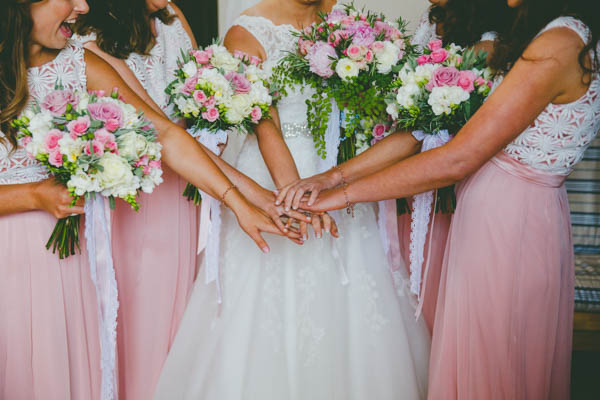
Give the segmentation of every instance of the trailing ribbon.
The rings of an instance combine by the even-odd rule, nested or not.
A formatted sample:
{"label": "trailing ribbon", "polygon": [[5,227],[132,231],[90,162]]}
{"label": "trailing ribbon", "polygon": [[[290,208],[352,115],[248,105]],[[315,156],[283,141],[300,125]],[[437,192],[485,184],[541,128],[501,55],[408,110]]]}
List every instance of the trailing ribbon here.
{"label": "trailing ribbon", "polygon": [[[220,248],[221,214],[220,201],[207,194],[199,189],[199,192],[202,198],[197,255],[205,250],[205,283],[209,284],[216,281],[217,289],[217,300],[218,304],[222,304],[222,288],[220,278]],[[219,154],[219,145],[227,142],[228,133],[222,130],[215,132],[205,129],[197,131],[190,130],[187,131],[199,142],[215,154]]]}
{"label": "trailing ribbon", "polygon": [[101,400],[117,400],[116,359],[116,337],[117,313],[119,305],[117,285],[112,257],[111,236],[109,221],[109,209],[106,198],[97,194],[95,198],[90,198],[86,200],[84,208],[85,214],[85,233],[91,277],[96,289],[99,321],[101,357]]}
{"label": "trailing ribbon", "polygon": [[400,253],[396,204],[395,200],[378,201],[379,212],[378,213],[378,224],[380,235],[389,264],[390,270],[393,272],[399,270],[403,264]]}
{"label": "trailing ribbon", "polygon": [[[422,266],[424,259],[424,249],[429,225],[433,199],[433,191],[429,191],[414,196],[413,205],[413,210],[411,214],[410,255],[410,288],[412,292],[420,297],[420,293]],[[447,130],[443,130],[435,134],[427,134],[422,131],[414,131],[413,136],[418,140],[423,140],[421,152],[424,152],[442,146],[450,141],[451,137]]]}

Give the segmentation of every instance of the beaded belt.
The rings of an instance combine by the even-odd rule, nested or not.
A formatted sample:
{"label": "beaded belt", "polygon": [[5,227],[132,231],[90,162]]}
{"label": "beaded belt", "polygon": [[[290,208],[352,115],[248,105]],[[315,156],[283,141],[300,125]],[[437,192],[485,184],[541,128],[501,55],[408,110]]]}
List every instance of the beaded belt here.
{"label": "beaded belt", "polygon": [[282,129],[282,133],[284,138],[288,138],[303,137],[312,138],[312,134],[310,130],[306,124],[300,123],[283,123],[281,127]]}

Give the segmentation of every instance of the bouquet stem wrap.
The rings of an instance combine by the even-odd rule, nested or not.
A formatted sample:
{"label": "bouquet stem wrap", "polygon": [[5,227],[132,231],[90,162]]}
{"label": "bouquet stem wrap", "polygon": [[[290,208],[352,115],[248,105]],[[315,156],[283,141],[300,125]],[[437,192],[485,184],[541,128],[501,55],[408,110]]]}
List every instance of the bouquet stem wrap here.
{"label": "bouquet stem wrap", "polygon": [[[424,260],[424,251],[430,219],[432,207],[434,191],[429,191],[414,196],[413,209],[411,216],[410,255],[410,291],[418,296],[420,302],[422,297],[421,290],[421,279],[422,267]],[[413,134],[417,140],[423,141],[421,153],[442,146],[450,141],[451,137],[447,130],[442,130],[435,134],[426,134],[422,131],[414,131]]]}
{"label": "bouquet stem wrap", "polygon": [[117,398],[116,369],[116,333],[118,304],[118,293],[112,256],[110,227],[109,222],[109,208],[105,196],[96,195],[87,199],[85,203],[85,232],[91,276],[96,289],[99,319],[101,358],[101,400],[113,400]]}
{"label": "bouquet stem wrap", "polygon": [[[205,283],[208,284],[215,282],[217,287],[217,300],[218,304],[222,304],[222,287],[220,279],[220,243],[221,221],[221,205],[220,201],[198,189],[202,198],[200,218],[200,224],[198,236],[198,246],[197,255],[205,250]],[[219,144],[227,143],[227,132],[221,130],[214,132],[207,129],[203,129],[198,131],[188,131],[198,141],[215,154],[219,155]]]}

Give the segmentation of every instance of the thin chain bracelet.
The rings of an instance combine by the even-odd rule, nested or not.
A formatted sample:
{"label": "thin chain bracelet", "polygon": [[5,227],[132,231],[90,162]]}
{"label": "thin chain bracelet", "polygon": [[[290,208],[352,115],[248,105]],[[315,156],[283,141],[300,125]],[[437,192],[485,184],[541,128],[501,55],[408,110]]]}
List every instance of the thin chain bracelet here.
{"label": "thin chain bracelet", "polygon": [[237,186],[236,186],[232,184],[232,185],[227,188],[224,192],[221,197],[221,201],[226,207],[230,207],[226,204],[225,199],[226,197],[229,192],[233,189],[237,189]]}
{"label": "thin chain bracelet", "polygon": [[354,204],[350,203],[347,192],[348,183],[345,179],[342,169],[337,165],[336,165],[332,168],[338,171],[339,171],[341,178],[341,184],[346,202],[346,212],[348,215],[352,215],[352,218],[354,218]]}

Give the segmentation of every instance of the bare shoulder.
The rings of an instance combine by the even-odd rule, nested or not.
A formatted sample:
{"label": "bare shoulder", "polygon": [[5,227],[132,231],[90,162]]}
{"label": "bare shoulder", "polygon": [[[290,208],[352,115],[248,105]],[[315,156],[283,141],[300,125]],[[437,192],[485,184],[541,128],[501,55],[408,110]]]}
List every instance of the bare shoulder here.
{"label": "bare shoulder", "polygon": [[537,60],[544,61],[551,60],[556,63],[561,67],[573,66],[578,64],[578,57],[579,53],[585,44],[579,35],[571,29],[564,27],[558,27],[549,30],[543,33],[533,40],[525,50],[522,57],[526,60]]}
{"label": "bare shoulder", "polygon": [[260,42],[247,30],[243,27],[238,25],[233,25],[227,32],[224,39],[224,44],[230,51],[239,50],[251,55],[256,56],[264,60],[266,56],[266,54]]}

